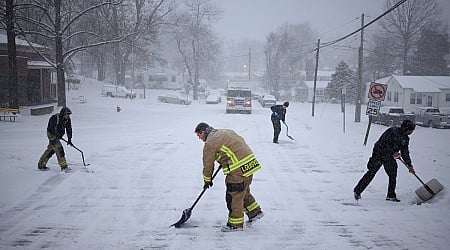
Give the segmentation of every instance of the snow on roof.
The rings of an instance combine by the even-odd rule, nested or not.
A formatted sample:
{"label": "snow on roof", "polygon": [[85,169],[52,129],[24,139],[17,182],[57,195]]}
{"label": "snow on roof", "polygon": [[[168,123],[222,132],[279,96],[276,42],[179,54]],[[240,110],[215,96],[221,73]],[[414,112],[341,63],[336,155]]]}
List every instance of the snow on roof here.
{"label": "snow on roof", "polygon": [[28,61],[27,64],[29,68],[53,68],[53,66],[47,62],[45,61]]}
{"label": "snow on roof", "polygon": [[404,88],[410,88],[417,92],[441,92],[442,89],[450,89],[450,76],[399,76],[393,75],[392,77],[396,79],[400,85]]}
{"label": "snow on roof", "polygon": [[[326,88],[328,85],[329,81],[316,81],[316,88]],[[313,88],[314,86],[314,81],[304,81],[304,82],[307,86],[309,88]]]}
{"label": "snow on roof", "polygon": [[[27,46],[29,46],[28,42],[24,40],[20,39],[16,37],[16,45]],[[0,32],[0,44],[7,44],[7,35],[5,34],[1,34]],[[45,46],[34,43],[31,43],[34,47],[39,48],[45,48]]]}

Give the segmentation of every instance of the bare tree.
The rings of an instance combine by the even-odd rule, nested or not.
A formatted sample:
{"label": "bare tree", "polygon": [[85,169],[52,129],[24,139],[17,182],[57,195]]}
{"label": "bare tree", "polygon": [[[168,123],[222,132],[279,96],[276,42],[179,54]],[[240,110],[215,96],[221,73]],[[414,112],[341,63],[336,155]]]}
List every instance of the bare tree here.
{"label": "bare tree", "polygon": [[78,25],[84,16],[91,11],[102,6],[113,4],[110,0],[100,1],[73,1],[51,0],[28,0],[21,4],[21,8],[16,10],[16,23],[24,39],[28,41],[30,46],[33,47],[30,41],[33,40],[47,41],[43,44],[53,44],[55,56],[54,61],[44,55],[35,49],[37,53],[56,69],[57,79],[57,86],[58,106],[66,106],[65,79],[65,67],[67,62],[78,52],[90,47],[98,46],[110,43],[119,42],[120,38],[113,41],[105,41],[93,44],[87,44],[79,46],[72,45],[71,42],[74,38],[83,34],[92,34],[91,32],[84,30],[82,26]]}
{"label": "bare tree", "polygon": [[215,57],[218,53],[218,47],[217,39],[212,31],[211,24],[219,18],[220,12],[217,7],[213,4],[211,0],[185,0],[185,10],[180,13],[176,19],[175,25],[173,31],[177,43],[177,47],[185,67],[188,73],[188,83],[192,84],[193,94],[193,99],[197,101],[198,97],[199,79],[202,73],[214,71],[214,67],[210,68],[216,63],[210,63],[215,61]]}
{"label": "bare tree", "polygon": [[[440,13],[436,0],[408,0],[382,19],[380,24],[382,28],[394,35],[398,54],[402,60],[401,65],[401,70],[403,74],[407,74],[409,70],[410,56],[414,47],[415,42],[423,28],[433,23],[439,17]],[[398,0],[386,0],[385,4],[385,8],[388,9],[395,4]]]}
{"label": "bare tree", "polygon": [[17,63],[16,58],[17,56],[15,39],[16,37],[15,23],[14,10],[14,0],[6,0],[5,5],[2,4],[0,7],[0,11],[1,21],[2,26],[6,28],[7,33],[8,51],[8,107],[15,108],[19,108],[19,99],[18,80]]}
{"label": "bare tree", "polygon": [[166,16],[172,12],[173,8],[169,1],[163,0],[125,0],[119,5],[115,5],[102,10],[103,14],[101,16],[104,22],[108,24],[107,32],[113,36],[124,36],[131,33],[122,43],[117,43],[112,45],[113,63],[116,83],[121,85],[125,84],[125,75],[128,69],[129,60],[131,55],[143,54],[148,55],[152,53],[147,49],[157,43],[157,37],[160,25],[164,24]]}
{"label": "bare tree", "polygon": [[267,37],[265,49],[266,55],[267,75],[268,84],[270,87],[270,92],[278,98],[280,98],[280,91],[282,88],[289,89],[294,84],[296,80],[300,79],[300,73],[307,68],[308,56],[314,43],[313,38],[316,34],[311,28],[309,23],[305,23],[303,24],[284,24],[275,32],[271,32]]}

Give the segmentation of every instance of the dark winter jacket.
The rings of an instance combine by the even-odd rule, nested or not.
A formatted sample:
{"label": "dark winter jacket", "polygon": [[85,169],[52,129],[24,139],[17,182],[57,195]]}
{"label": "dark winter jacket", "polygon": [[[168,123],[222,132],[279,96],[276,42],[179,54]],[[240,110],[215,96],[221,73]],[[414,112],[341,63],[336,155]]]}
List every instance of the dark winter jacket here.
{"label": "dark winter jacket", "polygon": [[402,128],[396,127],[391,127],[383,133],[375,144],[374,151],[380,153],[382,158],[387,159],[392,158],[394,153],[400,151],[403,159],[408,165],[411,165],[411,161],[409,153],[409,142],[410,138]]}
{"label": "dark winter jacket", "polygon": [[280,120],[284,122],[285,121],[286,109],[283,108],[283,105],[275,105],[271,107],[272,112],[271,119],[276,119]]}
{"label": "dark winter jacket", "polygon": [[67,130],[67,138],[70,139],[72,138],[72,129],[70,116],[66,121],[63,117],[63,114],[58,113],[51,116],[48,123],[47,130],[50,134],[54,135],[58,138],[62,138],[64,135]]}

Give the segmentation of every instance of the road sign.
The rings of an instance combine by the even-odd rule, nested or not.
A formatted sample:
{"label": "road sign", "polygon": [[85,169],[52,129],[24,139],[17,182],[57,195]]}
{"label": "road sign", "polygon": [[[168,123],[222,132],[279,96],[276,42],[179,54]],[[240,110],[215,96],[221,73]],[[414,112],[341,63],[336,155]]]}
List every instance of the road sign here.
{"label": "road sign", "polygon": [[367,105],[366,114],[366,115],[377,116],[379,112],[379,110],[381,106],[381,100],[368,99],[370,100],[369,101]]}
{"label": "road sign", "polygon": [[368,97],[368,98],[376,100],[380,100],[383,101],[385,97],[387,89],[387,85],[385,84],[378,83],[374,82],[372,82],[369,88]]}

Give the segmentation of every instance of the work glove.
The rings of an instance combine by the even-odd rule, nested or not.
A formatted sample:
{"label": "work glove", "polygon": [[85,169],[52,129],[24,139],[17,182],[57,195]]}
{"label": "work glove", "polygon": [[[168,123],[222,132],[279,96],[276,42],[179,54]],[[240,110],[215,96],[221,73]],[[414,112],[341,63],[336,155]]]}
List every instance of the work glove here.
{"label": "work glove", "polygon": [[393,154],[394,159],[399,159],[401,157],[401,153],[398,151]]}
{"label": "work glove", "polygon": [[213,182],[212,181],[208,182],[209,181],[204,181],[204,184],[203,189],[208,189],[208,188],[213,186]]}
{"label": "work glove", "polygon": [[71,139],[72,138],[68,138],[67,145],[73,146]]}

